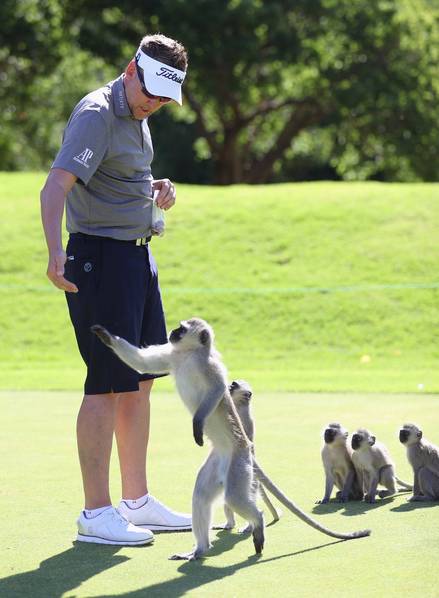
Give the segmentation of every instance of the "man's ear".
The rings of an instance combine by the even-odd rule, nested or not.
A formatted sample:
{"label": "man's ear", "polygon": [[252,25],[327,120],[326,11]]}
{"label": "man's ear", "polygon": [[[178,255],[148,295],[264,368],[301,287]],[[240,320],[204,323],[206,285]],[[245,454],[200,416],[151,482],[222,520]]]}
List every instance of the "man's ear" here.
{"label": "man's ear", "polygon": [[369,441],[370,446],[373,446],[374,445],[376,441],[376,437],[375,436],[371,436],[370,440]]}
{"label": "man's ear", "polygon": [[420,429],[417,433],[417,437],[420,439],[421,439],[423,434],[421,430]]}
{"label": "man's ear", "polygon": [[125,75],[129,78],[133,78],[136,74],[135,60],[133,58],[127,65],[125,71]]}
{"label": "man's ear", "polygon": [[209,337],[209,332],[205,329],[200,332],[199,337],[200,342],[202,345],[206,345],[208,343]]}

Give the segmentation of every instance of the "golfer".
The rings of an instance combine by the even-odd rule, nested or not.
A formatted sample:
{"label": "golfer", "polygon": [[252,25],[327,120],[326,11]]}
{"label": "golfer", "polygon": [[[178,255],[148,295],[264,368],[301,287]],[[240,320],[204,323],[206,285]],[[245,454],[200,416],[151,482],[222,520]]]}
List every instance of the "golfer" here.
{"label": "golfer", "polygon": [[[143,38],[135,56],[117,79],[84,97],[75,107],[64,131],[62,146],[53,164],[41,194],[42,219],[49,255],[47,275],[55,286],[64,290],[80,353],[87,367],[83,401],[77,418],[77,442],[86,504],[78,519],[78,541],[104,544],[131,545],[147,544],[153,540],[152,530],[191,530],[191,516],[174,512],[149,494],[146,475],[146,456],[149,433],[150,407],[149,398],[154,376],[140,375],[124,364],[90,332],[90,327],[97,322],[137,346],[167,343],[167,336],[156,265],[150,250],[153,194],[157,192],[156,205],[166,210],[174,205],[176,197],[175,187],[168,179],[154,180],[151,171],[153,149],[147,119],[167,103],[182,103],[181,87],[186,74],[187,53],[181,44],[162,35],[151,35]],[[122,499],[117,509],[112,506],[109,490],[109,465],[114,433],[116,438],[122,484]],[[61,229],[65,204],[69,239],[64,252]]]}

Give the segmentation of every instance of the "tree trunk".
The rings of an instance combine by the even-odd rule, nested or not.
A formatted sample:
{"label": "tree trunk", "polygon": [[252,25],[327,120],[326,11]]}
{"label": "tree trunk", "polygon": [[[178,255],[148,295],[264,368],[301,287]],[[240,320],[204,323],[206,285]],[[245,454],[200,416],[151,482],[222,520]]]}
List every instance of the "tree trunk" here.
{"label": "tree trunk", "polygon": [[325,115],[324,111],[317,104],[304,104],[292,111],[290,117],[269,151],[261,158],[252,164],[245,178],[245,182],[253,184],[261,184],[267,182],[272,175],[275,162],[283,156],[286,150],[291,144],[293,140],[300,132],[309,127],[321,123]]}
{"label": "tree trunk", "polygon": [[223,185],[227,185],[242,182],[243,176],[242,165],[239,148],[237,141],[239,131],[237,128],[226,130],[223,143],[218,154],[214,158],[215,163],[214,172],[214,184]]}

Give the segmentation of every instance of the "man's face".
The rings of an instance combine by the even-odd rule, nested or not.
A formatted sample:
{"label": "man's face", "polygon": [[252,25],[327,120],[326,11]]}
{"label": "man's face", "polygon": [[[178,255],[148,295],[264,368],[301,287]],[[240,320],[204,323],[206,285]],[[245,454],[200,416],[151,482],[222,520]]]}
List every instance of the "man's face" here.
{"label": "man's face", "polygon": [[162,98],[145,93],[142,87],[136,68],[134,58],[128,65],[125,72],[124,83],[127,100],[133,117],[138,120],[142,120],[148,117],[152,114],[160,109],[164,105],[172,101],[170,98]]}

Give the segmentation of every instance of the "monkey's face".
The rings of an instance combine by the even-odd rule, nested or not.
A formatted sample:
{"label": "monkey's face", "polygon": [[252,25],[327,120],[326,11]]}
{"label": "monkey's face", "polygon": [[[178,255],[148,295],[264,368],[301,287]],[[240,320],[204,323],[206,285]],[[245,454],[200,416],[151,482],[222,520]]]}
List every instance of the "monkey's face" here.
{"label": "monkey's face", "polygon": [[369,430],[361,429],[354,433],[352,437],[351,444],[353,450],[359,450],[366,449],[374,445],[376,441],[376,437],[370,434]]}
{"label": "monkey's face", "polygon": [[169,342],[174,345],[174,348],[180,350],[193,350],[200,346],[205,346],[211,343],[213,339],[213,332],[210,326],[203,320],[197,318],[193,318],[186,321],[181,321],[179,327],[172,330],[169,336]]}
{"label": "monkey's face", "polygon": [[339,445],[345,443],[348,435],[348,432],[339,424],[329,424],[327,428],[324,431],[324,440],[326,444]]}
{"label": "monkey's face", "polygon": [[250,385],[246,381],[242,380],[234,380],[229,386],[229,391],[233,400],[236,404],[241,403],[249,403],[252,396],[252,391]]}
{"label": "monkey's face", "polygon": [[417,443],[422,437],[422,432],[416,425],[412,424],[406,424],[399,430],[399,439],[401,443],[407,445],[405,446],[410,446]]}

